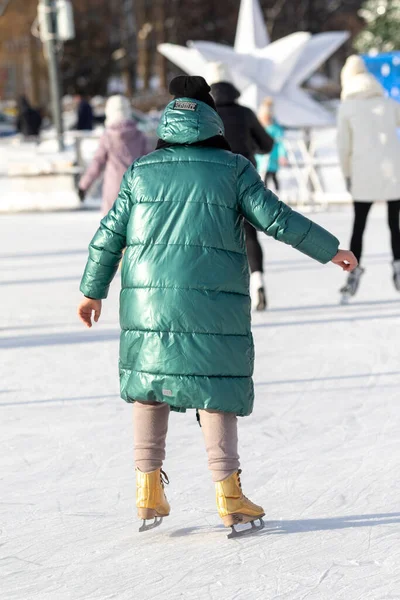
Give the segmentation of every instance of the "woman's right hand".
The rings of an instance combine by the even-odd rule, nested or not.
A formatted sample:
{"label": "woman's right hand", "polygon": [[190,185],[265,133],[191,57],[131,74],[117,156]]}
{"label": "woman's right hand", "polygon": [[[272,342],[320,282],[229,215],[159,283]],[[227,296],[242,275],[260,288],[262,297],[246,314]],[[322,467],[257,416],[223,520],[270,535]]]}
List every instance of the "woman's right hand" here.
{"label": "woman's right hand", "polygon": [[102,300],[93,299],[85,297],[81,302],[78,307],[78,315],[80,319],[88,328],[92,328],[92,315],[94,312],[94,320],[97,324],[101,314],[102,304]]}
{"label": "woman's right hand", "polygon": [[332,260],[334,264],[341,267],[345,271],[350,272],[354,270],[358,265],[358,261],[352,251],[348,250],[339,250],[338,252]]}

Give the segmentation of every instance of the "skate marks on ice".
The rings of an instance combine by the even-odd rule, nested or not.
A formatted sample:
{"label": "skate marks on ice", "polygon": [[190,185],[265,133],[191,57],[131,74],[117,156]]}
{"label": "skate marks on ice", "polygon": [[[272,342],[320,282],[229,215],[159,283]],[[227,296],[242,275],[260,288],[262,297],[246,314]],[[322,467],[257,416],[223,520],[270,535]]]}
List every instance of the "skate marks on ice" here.
{"label": "skate marks on ice", "polygon": [[[396,513],[382,513],[359,515],[354,515],[320,518],[287,520],[283,519],[275,520],[270,520],[263,518],[264,524],[264,528],[257,531],[254,535],[258,537],[275,535],[298,534],[308,533],[322,531],[329,531],[368,527],[375,527],[391,525],[400,526],[400,512]],[[171,538],[191,536],[195,536],[218,533],[223,537],[223,533],[230,531],[222,525],[209,526],[207,525],[193,526],[176,529],[167,534]],[[400,527],[396,527],[398,532],[400,538]]]}
{"label": "skate marks on ice", "polygon": [[29,286],[34,285],[53,284],[57,284],[65,282],[75,282],[79,283],[80,279],[80,275],[70,275],[72,276],[55,277],[28,279],[2,280],[0,280],[0,286],[4,286],[23,285]]}
{"label": "skate marks on ice", "polygon": [[[400,600],[400,533],[398,459],[399,408],[398,391],[400,384],[398,319],[377,319],[300,327],[256,327],[256,399],[254,416],[240,421],[241,454],[248,490],[266,511],[265,530],[239,540],[230,540],[218,517],[200,430],[191,415],[171,415],[166,466],[171,477],[171,516],[157,529],[139,535],[135,507],[130,408],[117,398],[116,362],[118,330],[111,320],[117,309],[118,282],[111,288],[99,328],[87,332],[87,338],[104,330],[116,336],[102,344],[68,343],[66,334],[77,341],[81,332],[72,315],[78,294],[74,280],[63,284],[2,287],[3,326],[19,327],[25,322],[39,330],[2,332],[8,336],[28,333],[28,347],[21,340],[4,352],[5,360],[2,401],[11,404],[0,415],[3,498],[0,508],[6,524],[3,534],[1,600],[283,600]],[[272,310],[254,318],[254,324],[308,320],[396,313],[400,297],[393,289],[388,266],[372,265],[354,302],[344,309],[334,304],[345,276],[333,267],[266,274]],[[37,216],[41,226],[51,220],[50,237],[31,238],[32,217],[24,216],[25,232],[18,217],[1,233],[10,252],[50,253],[57,247],[67,250],[85,247],[97,225],[99,216]],[[35,272],[10,273],[7,278],[45,278],[60,272],[77,276],[77,255],[70,267],[64,256],[54,256],[54,266],[42,272],[40,260]],[[348,237],[350,212],[345,222],[334,213],[317,217],[343,239]],[[272,240],[265,257],[284,261],[300,255]],[[377,253],[387,238],[384,221],[376,230]],[[29,310],[15,311],[22,293],[30,295]],[[56,301],[45,303],[49,292]]]}
{"label": "skate marks on ice", "polygon": [[395,371],[391,372],[380,372],[378,373],[370,372],[358,374],[347,375],[331,376],[321,377],[305,378],[293,379],[273,380],[265,382],[256,381],[255,386],[264,386],[300,384],[305,384],[318,382],[335,381],[339,381],[357,379],[365,380],[383,377],[388,377],[400,376],[400,371]]}
{"label": "skate marks on ice", "polygon": [[[359,515],[340,516],[336,517],[291,520],[265,521],[265,534],[296,534],[309,533],[317,531],[329,531],[367,527],[375,527],[389,525],[400,525],[400,512],[398,513],[383,513]],[[396,528],[400,536],[400,527]],[[259,535],[263,535],[262,531]]]}
{"label": "skate marks on ice", "polygon": [[[4,332],[13,331],[20,331],[24,332],[29,330],[44,329],[42,330],[51,329],[53,333],[59,333],[61,329],[66,329],[70,328],[70,324],[67,322],[56,322],[52,323],[48,322],[44,322],[42,323],[32,324],[28,323],[20,324],[12,324],[5,326],[0,326],[0,335]],[[102,320],[102,325],[107,326],[114,325],[110,321]],[[0,336],[0,341],[2,339]]]}
{"label": "skate marks on ice", "polygon": [[27,259],[36,258],[51,257],[78,256],[83,257],[86,259],[88,251],[86,247],[81,249],[54,250],[46,251],[35,251],[24,253],[10,253],[0,254],[0,260],[9,259]]}
{"label": "skate marks on ice", "polygon": [[[344,317],[334,317],[336,316],[321,319],[321,318],[308,319],[300,321],[276,321],[264,323],[252,323],[252,329],[259,329],[281,327],[303,326],[318,325],[334,325],[338,323],[342,323],[345,324],[351,322],[396,319],[400,318],[400,312],[397,313],[387,314],[376,313],[369,315],[360,315],[355,313],[349,316]],[[351,306],[350,304],[345,305],[345,309]],[[343,305],[341,305],[341,309],[343,310]]]}
{"label": "skate marks on ice", "polygon": [[[257,535],[267,526],[266,522],[263,517],[244,524],[235,524],[235,526],[227,527],[220,524],[212,526],[190,526],[177,529],[169,533],[169,537],[174,538],[205,535],[209,538],[210,534],[214,534],[218,534],[218,539],[225,538],[231,540]],[[216,535],[213,538],[217,539]]]}
{"label": "skate marks on ice", "polygon": [[[0,408],[5,407],[17,406],[38,405],[66,404],[71,403],[91,402],[95,401],[97,405],[103,403],[99,400],[110,401],[115,401],[120,396],[113,393],[89,396],[67,397],[43,399],[27,400],[18,400],[7,402],[0,402]],[[14,390],[0,390],[0,393],[8,393]]]}
{"label": "skate marks on ice", "polygon": [[24,336],[20,336],[0,337],[0,348],[22,348],[48,346],[61,346],[77,344],[90,344],[108,341],[118,341],[120,336],[118,329],[105,330],[99,329],[92,331],[88,331],[56,332],[48,334],[43,334]]}
{"label": "skate marks on ice", "polygon": [[[331,309],[343,312],[337,302],[333,304],[323,304],[291,306],[271,307],[267,310],[269,314],[280,313],[287,313],[309,311],[323,311]],[[396,299],[385,299],[361,301],[353,300],[349,306],[349,310],[352,308],[358,312],[364,310],[368,310],[372,307],[378,307],[379,310],[386,309],[390,309],[392,305],[399,306],[400,304],[400,296]]]}
{"label": "skate marks on ice", "polygon": [[172,530],[167,535],[172,538],[177,538],[191,536],[212,535],[213,539],[217,539],[217,537],[212,534],[216,534],[223,536],[224,532],[226,532],[226,528],[222,525],[201,525],[197,526],[195,525]]}
{"label": "skate marks on ice", "polygon": [[[347,324],[367,321],[395,319],[400,318],[400,296],[397,292],[394,299],[386,298],[361,300],[352,298],[350,303],[344,305],[340,304],[340,293],[334,292],[338,300],[334,303],[303,304],[300,302],[296,305],[285,306],[286,302],[281,306],[274,306],[273,300],[267,312],[261,315],[257,314],[253,315],[252,324],[252,329],[270,329],[283,327],[312,326],[333,326],[337,324]],[[390,293],[394,294],[393,290],[389,288]]]}

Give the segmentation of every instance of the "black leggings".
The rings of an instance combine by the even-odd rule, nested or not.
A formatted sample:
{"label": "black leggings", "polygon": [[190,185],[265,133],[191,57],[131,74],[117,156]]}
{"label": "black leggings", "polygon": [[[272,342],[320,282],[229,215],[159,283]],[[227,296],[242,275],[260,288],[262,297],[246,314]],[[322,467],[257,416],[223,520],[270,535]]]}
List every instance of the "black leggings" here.
{"label": "black leggings", "polygon": [[262,249],[257,237],[257,232],[255,228],[249,223],[246,220],[244,223],[246,236],[246,240],[247,254],[251,273],[259,271],[263,273],[263,256]]}
{"label": "black leggings", "polygon": [[[247,250],[247,254],[251,273],[258,272],[263,273],[263,254],[261,246],[258,240],[256,229],[249,223],[245,221],[246,244]],[[279,183],[276,172],[272,171],[267,171],[265,178],[265,184],[268,188],[268,182],[271,177],[276,191],[279,191]]]}
{"label": "black leggings", "polygon": [[269,178],[270,180],[271,178],[274,184],[276,192],[277,191],[279,191],[280,187],[278,178],[277,177],[277,173],[274,171],[267,171],[266,176],[265,174],[265,179],[264,181],[266,186],[268,187]]}
{"label": "black leggings", "polygon": [[[366,202],[354,201],[354,223],[350,249],[355,255],[359,262],[362,254],[362,248],[363,236],[366,225],[367,219],[372,203],[370,202]],[[400,259],[400,225],[399,221],[400,217],[400,200],[388,201],[388,223],[391,234],[391,242],[394,261]]]}

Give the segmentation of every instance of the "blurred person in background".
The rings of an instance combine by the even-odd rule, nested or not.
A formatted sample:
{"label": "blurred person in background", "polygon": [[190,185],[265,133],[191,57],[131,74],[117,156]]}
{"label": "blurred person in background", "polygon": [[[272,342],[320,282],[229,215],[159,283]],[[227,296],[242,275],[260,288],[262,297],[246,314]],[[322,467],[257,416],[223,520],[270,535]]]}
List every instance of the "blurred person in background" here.
{"label": "blurred person in background", "polygon": [[[400,124],[400,104],[386,97],[384,90],[375,77],[368,72],[364,62],[360,56],[354,55],[348,58],[341,72],[342,93],[341,97],[342,101],[338,115],[338,147],[341,165],[348,189],[354,200],[354,221],[351,242],[351,249],[359,261],[361,260],[363,236],[369,212],[374,201],[388,201],[388,223],[391,235],[391,243],[393,255],[393,278],[396,289],[400,292],[400,228],[399,224],[400,208],[400,142],[396,132]],[[359,265],[349,276],[346,284],[341,291],[345,298],[356,294],[364,269]]]}
{"label": "blurred person in background", "polygon": [[[103,303],[122,257],[120,305],[121,338],[119,366],[121,397],[133,405],[137,513],[144,521],[141,531],[154,527],[171,512],[164,490],[168,477],[162,472],[170,411],[184,412],[190,408],[198,411],[215,488],[218,512],[226,527],[261,520],[265,510],[245,497],[241,488],[238,446],[237,416],[248,416],[253,410],[254,390],[253,381],[254,351],[250,316],[249,271],[244,232],[244,219],[265,233],[322,263],[332,262],[350,272],[357,263],[351,252],[338,250],[339,242],[332,234],[281,202],[264,184],[251,162],[242,156],[231,152],[208,85],[202,77],[179,76],[171,82],[169,90],[174,98],[166,108],[159,122],[157,150],[135,161],[125,174],[115,203],[100,225],[89,246],[89,256],[80,288],[84,296],[78,308],[79,317],[88,328],[100,318]],[[197,471],[200,465],[194,464],[191,472]],[[88,352],[88,361],[97,359]]]}
{"label": "blurred person in background", "polygon": [[138,128],[132,117],[132,110],[130,102],[124,95],[114,95],[107,100],[105,111],[105,131],[100,140],[98,149],[91,163],[79,181],[79,195],[82,202],[87,191],[95,181],[104,173],[102,196],[102,211],[105,215],[112,206],[117,196],[124,173],[133,161],[147,153],[149,149],[147,137]]}
{"label": "blurred person in background", "polygon": [[[211,93],[214,99],[218,113],[223,121],[225,132],[225,136],[233,152],[244,156],[256,167],[255,152],[266,154],[272,151],[274,141],[270,135],[265,131],[252,110],[237,103],[240,93],[232,83],[229,71],[223,63],[211,63],[209,67],[208,80],[211,85]],[[245,225],[247,252],[251,273],[251,288],[252,309],[259,311],[265,310],[267,303],[267,298],[264,280],[263,255],[262,249],[257,236],[257,230],[246,220]]]}
{"label": "blurred person in background", "polygon": [[92,107],[90,103],[83,93],[78,93],[75,97],[77,115],[77,119],[76,123],[72,129],[80,131],[91,131],[93,128],[94,119],[94,115]]}
{"label": "blurred person in background", "polygon": [[16,127],[18,131],[23,135],[25,139],[32,138],[36,138],[36,142],[39,140],[40,130],[42,123],[42,117],[39,111],[33,108],[30,104],[26,96],[21,96],[18,101],[18,110]]}
{"label": "blurred person in background", "polygon": [[258,114],[258,118],[268,134],[273,138],[274,142],[272,150],[268,156],[257,155],[256,158],[259,172],[265,173],[265,184],[268,186],[270,179],[273,181],[276,191],[280,190],[279,180],[277,175],[279,168],[288,164],[286,149],[284,143],[284,128],[279,124],[274,115],[274,103],[273,98],[268,97],[263,101]]}

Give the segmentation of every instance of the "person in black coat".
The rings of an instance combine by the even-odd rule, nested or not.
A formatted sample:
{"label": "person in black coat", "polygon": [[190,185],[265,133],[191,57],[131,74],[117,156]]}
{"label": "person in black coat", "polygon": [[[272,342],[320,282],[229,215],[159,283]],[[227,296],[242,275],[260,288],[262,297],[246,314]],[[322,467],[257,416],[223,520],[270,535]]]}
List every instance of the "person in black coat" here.
{"label": "person in black coat", "polygon": [[[233,84],[228,81],[220,81],[211,85],[211,93],[214,99],[219,114],[224,124],[225,132],[225,137],[230,145],[233,152],[245,156],[256,167],[255,153],[262,154],[267,154],[271,152],[274,142],[273,138],[267,133],[252,110],[237,103],[240,93]],[[267,305],[266,294],[263,276],[263,252],[257,237],[257,230],[245,220],[246,243],[247,252],[251,273],[251,283],[250,288],[252,300],[252,308],[259,311],[264,310]],[[220,75],[222,75],[220,66],[216,66]],[[226,72],[223,68],[223,73],[226,78]]]}
{"label": "person in black coat", "polygon": [[73,129],[83,131],[87,130],[91,131],[93,128],[93,123],[94,119],[93,110],[88,100],[81,94],[77,94],[76,98],[77,106],[77,121]]}
{"label": "person in black coat", "polygon": [[17,129],[25,138],[30,137],[39,137],[42,122],[42,118],[39,112],[32,107],[25,96],[20,96],[18,103]]}
{"label": "person in black coat", "polygon": [[219,114],[224,124],[226,138],[231,147],[233,152],[245,156],[256,167],[255,153],[262,154],[267,154],[271,152],[274,142],[273,138],[267,133],[252,110],[247,107],[239,105],[237,101],[240,96],[240,92],[230,82],[220,82],[215,84],[211,85],[211,92],[213,97]]}

